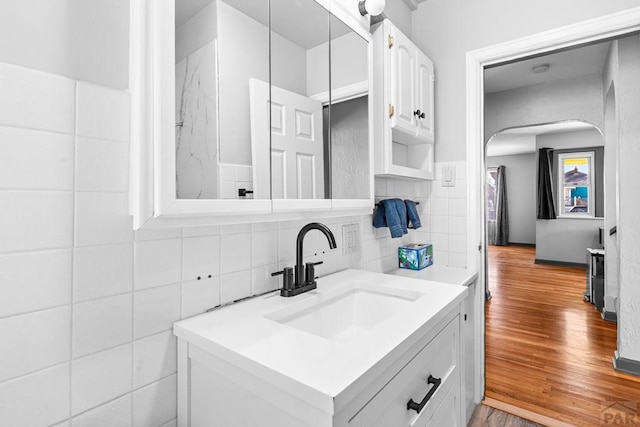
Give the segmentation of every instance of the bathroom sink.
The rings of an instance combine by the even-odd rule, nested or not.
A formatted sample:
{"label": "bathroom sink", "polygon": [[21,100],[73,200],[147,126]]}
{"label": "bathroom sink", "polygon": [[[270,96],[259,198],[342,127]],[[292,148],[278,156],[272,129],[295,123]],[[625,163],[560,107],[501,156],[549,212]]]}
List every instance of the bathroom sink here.
{"label": "bathroom sink", "polygon": [[338,293],[333,295],[317,295],[301,303],[266,315],[265,317],[278,323],[328,339],[340,342],[347,342],[370,330],[385,320],[401,312],[425,294],[419,292],[353,282],[342,287]]}

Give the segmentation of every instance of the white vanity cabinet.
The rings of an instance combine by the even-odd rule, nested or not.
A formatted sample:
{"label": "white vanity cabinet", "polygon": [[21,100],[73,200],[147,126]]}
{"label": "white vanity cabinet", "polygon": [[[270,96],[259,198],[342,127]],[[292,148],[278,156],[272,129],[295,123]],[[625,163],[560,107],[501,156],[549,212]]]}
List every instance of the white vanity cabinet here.
{"label": "white vanity cabinet", "polygon": [[373,34],[374,90],[373,95],[375,126],[374,140],[375,160],[374,175],[404,177],[422,179],[433,179],[434,107],[434,69],[432,61],[405,35],[387,19],[375,26]]}
{"label": "white vanity cabinet", "polygon": [[[354,270],[347,270],[323,278],[316,292],[295,300],[272,294],[179,322],[174,325],[174,332],[178,337],[178,426],[183,427],[225,427],[246,426],[283,427],[366,427],[441,426],[454,427],[464,425],[461,315],[467,288]],[[352,292],[362,292],[361,297],[376,299],[389,292],[399,297],[385,300],[393,305],[400,304],[403,308],[391,317],[373,322],[360,315],[356,327],[337,334],[327,332],[350,321],[333,312],[332,316],[314,317],[314,310],[344,309]],[[390,307],[377,300],[376,308],[368,311],[374,318]],[[313,324],[303,323],[313,317]],[[341,305],[331,305],[339,299]]]}

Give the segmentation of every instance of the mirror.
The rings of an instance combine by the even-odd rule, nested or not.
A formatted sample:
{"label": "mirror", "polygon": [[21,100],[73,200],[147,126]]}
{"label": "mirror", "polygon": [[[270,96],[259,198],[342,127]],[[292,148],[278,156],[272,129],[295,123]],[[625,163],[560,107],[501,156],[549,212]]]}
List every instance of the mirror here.
{"label": "mirror", "polygon": [[271,191],[273,199],[330,199],[330,192],[325,177],[329,176],[329,154],[324,142],[325,128],[323,124],[323,97],[328,102],[330,85],[329,76],[329,12],[313,0],[299,0],[294,2],[286,0],[271,0],[271,97]]}
{"label": "mirror", "polygon": [[369,70],[368,55],[369,43],[335,16],[331,16],[330,25],[331,38],[330,55],[331,97],[328,112],[330,126],[330,155],[331,175],[330,186],[332,199],[368,199],[370,195],[370,163],[369,136],[369,85],[368,78]]}
{"label": "mirror", "polygon": [[260,158],[260,149],[252,143],[252,123],[250,93],[250,81],[269,82],[269,2],[250,0],[175,0],[175,95],[176,193],[176,199],[270,199],[269,189],[255,191],[254,178],[269,173],[268,140]]}

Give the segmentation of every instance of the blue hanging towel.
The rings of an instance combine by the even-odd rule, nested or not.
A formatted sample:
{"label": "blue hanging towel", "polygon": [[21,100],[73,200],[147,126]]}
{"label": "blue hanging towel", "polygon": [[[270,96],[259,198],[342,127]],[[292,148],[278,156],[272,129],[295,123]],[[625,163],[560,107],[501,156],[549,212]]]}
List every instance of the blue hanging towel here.
{"label": "blue hanging towel", "polygon": [[373,222],[373,226],[377,228],[385,227],[389,227],[390,233],[392,238],[402,237],[405,234],[407,234],[407,213],[404,201],[400,199],[388,199],[380,202],[374,214]]}
{"label": "blue hanging towel", "polygon": [[417,229],[421,227],[421,221],[417,211],[416,203],[411,200],[405,200],[406,209],[408,218],[408,223],[410,224],[410,228]]}

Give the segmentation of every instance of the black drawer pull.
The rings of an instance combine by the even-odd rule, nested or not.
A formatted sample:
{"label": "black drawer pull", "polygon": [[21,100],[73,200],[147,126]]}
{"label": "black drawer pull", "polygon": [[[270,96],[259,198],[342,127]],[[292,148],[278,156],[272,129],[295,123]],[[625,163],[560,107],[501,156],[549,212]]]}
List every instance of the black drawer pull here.
{"label": "black drawer pull", "polygon": [[427,379],[428,384],[433,384],[433,386],[419,404],[415,402],[411,398],[407,405],[407,410],[415,410],[419,414],[441,384],[441,378],[436,378],[429,374],[428,381]]}

